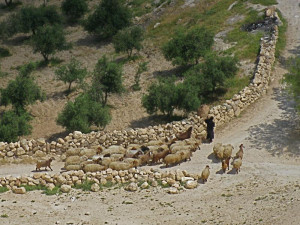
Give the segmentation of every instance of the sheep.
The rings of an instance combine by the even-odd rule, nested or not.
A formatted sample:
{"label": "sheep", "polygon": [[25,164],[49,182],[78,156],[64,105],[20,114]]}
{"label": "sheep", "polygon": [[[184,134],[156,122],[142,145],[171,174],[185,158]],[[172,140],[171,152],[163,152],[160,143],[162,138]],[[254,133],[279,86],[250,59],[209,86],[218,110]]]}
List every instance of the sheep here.
{"label": "sheep", "polygon": [[83,157],[77,156],[70,156],[66,159],[65,166],[65,167],[69,165],[77,165],[84,161],[87,161],[88,159],[88,157],[86,156],[81,156]]}
{"label": "sheep", "polygon": [[140,145],[136,144],[129,144],[127,147],[127,149],[131,150],[135,150],[140,149]]}
{"label": "sheep", "polygon": [[213,152],[217,158],[222,159],[223,159],[223,156],[224,148],[221,143],[216,143],[213,148]]}
{"label": "sheep", "polygon": [[195,148],[194,147],[194,146],[189,145],[186,145],[182,146],[172,146],[174,147],[170,146],[173,147],[171,149],[171,153],[175,154],[177,152],[183,150],[193,150],[193,152]]}
{"label": "sheep", "polygon": [[82,165],[69,165],[64,168],[68,171],[75,170],[81,170],[82,169]]}
{"label": "sheep", "polygon": [[231,157],[229,157],[222,160],[222,167],[224,174],[227,168],[229,171],[229,166]]}
{"label": "sheep", "polygon": [[240,158],[238,158],[234,160],[233,163],[233,167],[236,171],[236,173],[237,175],[239,171],[240,173],[240,168],[242,164],[242,159]]}
{"label": "sheep", "polygon": [[37,161],[36,166],[36,171],[40,170],[41,167],[45,167],[46,172],[47,171],[47,167],[49,167],[51,170],[52,171],[54,170],[50,167],[52,166],[50,165],[53,160],[55,160],[55,158],[53,157],[49,158],[51,159],[45,160],[41,160]]}
{"label": "sheep", "polygon": [[109,165],[112,161],[113,160],[109,157],[106,157],[101,160],[101,165],[108,167]]}
{"label": "sheep", "polygon": [[130,149],[132,150],[127,150],[126,155],[125,153],[125,158],[137,158],[140,156],[138,155],[143,155],[144,153],[140,150],[134,150]]}
{"label": "sheep", "polygon": [[120,170],[127,170],[133,167],[133,163],[119,162],[112,162],[109,164],[109,168],[111,168],[111,169],[119,171]]}
{"label": "sheep", "polygon": [[79,154],[81,156],[86,156],[91,159],[93,156],[97,154],[97,149],[82,149]]}
{"label": "sheep", "polygon": [[189,139],[191,136],[192,131],[193,127],[189,127],[188,130],[184,131],[186,132],[180,133],[175,135],[178,140],[182,140]]}
{"label": "sheep", "polygon": [[160,161],[160,160],[164,158],[169,154],[171,153],[171,150],[167,149],[165,150],[164,150],[161,152],[160,152],[153,154],[153,156],[152,163],[156,163]]}
{"label": "sheep", "polygon": [[73,147],[72,149],[68,149],[66,152],[66,156],[68,157],[71,156],[75,156],[79,155],[80,151],[80,149],[79,148],[75,148],[75,150]]}
{"label": "sheep", "polygon": [[148,151],[145,155],[140,156],[139,158],[141,162],[140,166],[141,165],[144,165],[149,163],[152,158],[153,154],[152,156],[152,152]]}
{"label": "sheep", "polygon": [[203,181],[204,184],[207,180],[210,174],[210,169],[209,171],[210,168],[207,164],[206,166],[202,172],[201,177],[201,178]]}
{"label": "sheep", "polygon": [[124,154],[113,154],[109,157],[113,160],[111,161],[121,161],[123,160],[120,160],[124,158]]}
{"label": "sheep", "polygon": [[221,159],[226,159],[230,157],[231,157],[232,153],[232,150],[235,148],[230,144],[226,144],[228,145],[224,145],[223,158]]}
{"label": "sheep", "polygon": [[124,158],[123,162],[128,163],[134,165],[132,166],[136,168],[137,167],[141,164],[141,160],[140,159],[132,158]]}
{"label": "sheep", "polygon": [[[177,153],[180,154],[181,154],[181,162],[182,161],[184,161],[191,160],[192,152],[191,150],[182,150]],[[184,153],[182,154],[180,153]]]}
{"label": "sheep", "polygon": [[105,166],[97,164],[86,164],[85,166],[84,164],[83,171],[86,172],[95,172],[105,170],[106,168]]}
{"label": "sheep", "polygon": [[236,158],[240,158],[243,159],[243,149],[244,147],[242,143],[239,147],[239,150],[236,154]]}
{"label": "sheep", "polygon": [[222,162],[222,167],[223,173],[225,173],[227,168],[228,168],[228,166],[225,159],[223,159]]}
{"label": "sheep", "polygon": [[126,150],[124,147],[120,146],[113,145],[108,148],[102,151],[102,155],[109,154],[125,154]]}
{"label": "sheep", "polygon": [[168,168],[169,164],[176,164],[181,162],[182,160],[182,158],[184,154],[182,151],[181,153],[171,154],[167,155],[164,159],[164,163],[166,164],[166,168],[167,166]]}

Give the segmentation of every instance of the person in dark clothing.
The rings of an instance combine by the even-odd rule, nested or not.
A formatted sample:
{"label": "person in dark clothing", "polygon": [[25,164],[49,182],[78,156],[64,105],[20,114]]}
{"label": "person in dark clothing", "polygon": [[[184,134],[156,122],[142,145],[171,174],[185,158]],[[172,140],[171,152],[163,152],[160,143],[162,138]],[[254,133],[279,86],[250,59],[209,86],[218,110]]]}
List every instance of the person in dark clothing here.
{"label": "person in dark clothing", "polygon": [[205,120],[205,122],[207,125],[207,139],[209,142],[210,144],[214,138],[214,131],[215,123],[213,121],[214,118],[211,115],[211,117]]}

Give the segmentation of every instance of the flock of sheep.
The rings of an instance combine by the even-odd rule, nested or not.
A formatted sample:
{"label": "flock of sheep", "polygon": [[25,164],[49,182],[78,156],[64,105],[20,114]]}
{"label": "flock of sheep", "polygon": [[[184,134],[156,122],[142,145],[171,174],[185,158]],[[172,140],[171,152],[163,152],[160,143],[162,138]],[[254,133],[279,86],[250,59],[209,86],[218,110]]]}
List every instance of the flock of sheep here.
{"label": "flock of sheep", "polygon": [[[164,141],[157,140],[149,142],[143,145],[134,144],[130,144],[126,147],[113,145],[105,149],[99,147],[96,149],[69,149],[66,153],[67,157],[65,163],[65,170],[83,170],[86,172],[95,172],[104,170],[108,168],[119,171],[120,170],[127,170],[134,167],[163,163],[167,167],[171,165],[179,164],[184,161],[190,160],[193,153],[198,149],[201,142],[201,138],[191,138],[191,129],[188,129],[186,132],[176,136],[176,138],[170,141],[166,140]],[[232,155],[233,147],[231,144],[225,145],[218,143],[213,146],[213,152],[218,159],[222,160],[222,168],[224,172],[229,168],[229,163]],[[239,150],[233,160],[232,164],[237,174],[239,171],[242,164],[243,152],[243,144],[241,144]],[[40,170],[41,167],[53,169],[50,167],[53,157],[48,160],[38,161],[36,166],[36,170]],[[201,177],[204,183],[206,182],[210,174],[209,167],[208,164],[202,172]]]}

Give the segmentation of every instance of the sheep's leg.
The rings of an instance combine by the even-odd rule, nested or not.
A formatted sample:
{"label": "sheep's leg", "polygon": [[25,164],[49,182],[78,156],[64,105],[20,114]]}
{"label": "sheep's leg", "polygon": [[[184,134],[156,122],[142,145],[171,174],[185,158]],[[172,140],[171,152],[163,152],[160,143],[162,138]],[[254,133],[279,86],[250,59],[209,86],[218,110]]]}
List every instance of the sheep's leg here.
{"label": "sheep's leg", "polygon": [[49,164],[49,168],[51,169],[52,172],[53,170]]}

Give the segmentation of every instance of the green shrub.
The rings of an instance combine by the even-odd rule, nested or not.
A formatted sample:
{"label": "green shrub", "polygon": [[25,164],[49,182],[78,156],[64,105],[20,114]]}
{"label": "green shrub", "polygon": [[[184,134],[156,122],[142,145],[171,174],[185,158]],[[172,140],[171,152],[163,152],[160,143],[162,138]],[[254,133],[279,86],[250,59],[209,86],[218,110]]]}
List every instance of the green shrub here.
{"label": "green shrub", "polygon": [[95,88],[91,90],[96,90],[100,88],[99,92],[103,92],[101,99],[102,104],[105,105],[107,104],[107,99],[109,94],[114,93],[121,93],[124,89],[122,82],[122,68],[119,64],[109,61],[106,56],[104,56],[100,59],[99,59],[95,67],[95,69],[93,75],[93,85]]}
{"label": "green shrub", "polygon": [[34,35],[35,34],[38,28],[43,26],[46,24],[54,25],[57,24],[62,24],[62,19],[61,17],[54,6],[45,6],[35,7],[31,5],[22,8],[18,14],[20,26],[21,27],[20,32],[22,32],[27,33],[31,31]]}
{"label": "green shrub", "polygon": [[69,20],[73,22],[77,22],[80,18],[84,16],[84,15],[88,10],[88,5],[86,1],[87,0],[64,0],[61,5],[62,12],[67,16]]}
{"label": "green shrub", "polygon": [[76,189],[80,189],[84,191],[91,191],[91,186],[96,182],[92,181],[86,180],[81,184],[75,184],[74,187]]}
{"label": "green shrub", "polygon": [[142,45],[141,42],[142,42],[144,38],[143,33],[144,32],[142,28],[138,26],[132,26],[134,27],[129,27],[121,30],[115,35],[113,39],[113,43],[115,50],[117,53],[122,52],[126,52],[129,58],[131,57],[133,49],[135,49],[138,51],[142,49]]}
{"label": "green shrub", "polygon": [[103,107],[102,103],[97,102],[92,100],[88,94],[82,94],[76,98],[74,102],[69,101],[66,105],[63,110],[58,116],[57,123],[65,128],[69,131],[73,131],[77,130],[86,133],[90,131],[90,126],[92,125],[105,127],[109,123],[111,119],[108,107]]}
{"label": "green shrub", "polygon": [[213,34],[209,31],[203,27],[196,27],[185,33],[183,29],[177,30],[174,36],[171,40],[164,44],[162,50],[165,57],[168,61],[172,61],[172,65],[186,65],[191,63],[197,64],[200,57],[204,57],[207,52],[210,51],[212,45],[214,41],[213,38]]}
{"label": "green shrub", "polygon": [[45,61],[48,62],[49,58],[49,55],[53,55],[54,54],[58,51],[66,50],[68,47],[68,45],[66,41],[64,32],[61,26],[55,25],[54,26],[46,25],[44,26],[38,28],[36,33],[37,34],[32,37],[32,45],[35,53],[37,52],[41,53]]}
{"label": "green shrub", "polygon": [[250,2],[253,4],[260,4],[265,6],[274,5],[278,4],[277,0],[251,0]]}
{"label": "green shrub", "polygon": [[123,3],[123,1],[117,0],[103,0],[97,7],[93,13],[89,16],[85,22],[84,26],[87,31],[94,34],[98,35],[103,39],[110,38],[114,35],[120,30],[124,28],[129,26],[131,21],[131,14],[129,10]]}
{"label": "green shrub", "polygon": [[8,49],[0,47],[0,58],[2,58],[6,57],[11,56],[11,55]]}
{"label": "green shrub", "polygon": [[69,93],[71,90],[71,86],[73,82],[78,83],[82,83],[87,74],[87,70],[86,68],[82,68],[82,66],[80,62],[74,58],[72,58],[69,64],[61,66],[55,71],[55,74],[57,79],[69,84],[68,91]]}
{"label": "green shrub", "polygon": [[0,105],[7,105],[12,104],[16,112],[21,111],[21,112],[25,111],[25,106],[26,106],[33,103],[37,100],[42,100],[44,99],[44,95],[40,89],[40,87],[35,83],[33,78],[30,77],[30,73],[33,71],[34,67],[32,64],[28,64],[28,65],[20,69],[19,75],[17,76],[15,80],[10,81],[5,89],[0,89],[1,96],[0,99]]}
{"label": "green shrub", "polygon": [[0,141],[10,142],[14,142],[18,140],[18,137],[23,135],[27,135],[31,133],[32,127],[29,123],[31,119],[31,117],[26,111],[17,113],[13,111],[7,111],[2,114],[2,115],[0,119],[0,128],[1,126],[0,133]]}
{"label": "green shrub", "polygon": [[0,187],[0,193],[3,193],[8,191],[10,190],[6,187]]}

